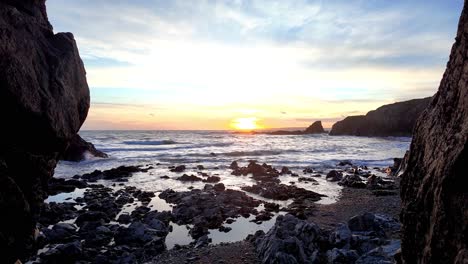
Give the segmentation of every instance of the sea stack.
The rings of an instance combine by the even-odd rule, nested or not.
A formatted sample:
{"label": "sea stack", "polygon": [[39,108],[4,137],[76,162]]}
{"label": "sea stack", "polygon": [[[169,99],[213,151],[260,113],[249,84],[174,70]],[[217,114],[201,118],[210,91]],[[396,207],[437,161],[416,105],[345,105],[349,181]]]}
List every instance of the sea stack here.
{"label": "sea stack", "polygon": [[325,132],[322,125],[321,121],[315,121],[314,123],[307,128],[304,132],[306,134],[310,134],[325,133]]}
{"label": "sea stack", "polygon": [[402,259],[404,263],[468,263],[468,179],[467,174],[468,150],[468,59],[466,55],[468,51],[468,8],[466,0],[459,23],[455,44],[452,48],[449,60],[438,91],[429,106],[422,114],[417,123],[410,149],[407,167],[402,177],[401,186],[402,209],[401,220],[403,225],[402,232]]}
{"label": "sea stack", "polygon": [[0,222],[0,259],[5,263],[13,263],[18,259],[24,259],[32,248],[37,219],[46,194],[47,182],[53,174],[59,155],[65,150],[69,141],[79,130],[87,115],[90,102],[89,92],[84,69],[73,35],[69,33],[54,33],[46,14],[45,0],[0,0],[0,117],[2,124],[0,135],[0,210],[2,214]]}

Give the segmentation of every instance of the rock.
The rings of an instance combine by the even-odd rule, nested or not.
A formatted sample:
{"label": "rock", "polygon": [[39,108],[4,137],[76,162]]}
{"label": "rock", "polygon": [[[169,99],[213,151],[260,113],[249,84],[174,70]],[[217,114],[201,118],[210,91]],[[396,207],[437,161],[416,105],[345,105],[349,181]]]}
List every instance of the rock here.
{"label": "rock", "polygon": [[316,182],[318,181],[314,179],[309,177],[299,177],[296,179],[300,182],[302,182],[309,183],[309,182],[315,185],[317,185],[320,183]]}
{"label": "rock", "polygon": [[308,199],[316,201],[320,200],[324,195],[319,194],[312,191],[309,191],[305,189],[290,185],[278,184],[276,183],[266,182],[251,186],[247,186],[241,187],[242,190],[256,194],[257,194],[265,198],[278,200],[299,199]]}
{"label": "rock", "polygon": [[222,179],[220,177],[216,176],[209,176],[208,178],[203,180],[203,182],[214,183],[218,182]]}
{"label": "rock", "polygon": [[325,130],[323,129],[321,121],[315,121],[315,122],[311,124],[308,128],[305,129],[304,133],[306,134],[310,134],[325,133]]}
{"label": "rock", "polygon": [[197,181],[202,181],[203,179],[194,175],[190,175],[184,174],[180,177],[176,178],[176,180],[183,181],[192,181],[190,182]]}
{"label": "rock", "polygon": [[80,189],[88,187],[86,182],[74,179],[67,180],[60,178],[52,178],[54,177],[50,178],[48,183],[47,194],[50,195],[55,195],[60,193],[64,193],[73,192],[76,188],[80,188]]}
{"label": "rock", "polygon": [[194,248],[199,248],[207,246],[211,241],[211,240],[206,234],[202,236],[197,239],[195,243]]}
{"label": "rock", "polygon": [[333,264],[342,264],[355,263],[355,262],[359,257],[359,256],[355,250],[350,250],[334,248],[333,249],[327,252],[328,263]]}
{"label": "rock", "polygon": [[104,171],[96,170],[90,173],[83,174],[80,178],[86,180],[90,182],[95,182],[98,180],[108,180],[121,181],[125,180],[133,175],[133,173],[140,172],[147,172],[149,168],[143,168],[140,166],[118,166],[120,167],[110,169]]}
{"label": "rock", "polygon": [[261,165],[256,163],[256,161],[250,161],[247,167],[239,167],[230,174],[238,176],[242,175],[245,176],[249,174],[251,174],[253,179],[257,181],[266,182],[274,182],[279,183],[280,181],[278,178],[280,174],[277,170],[270,165],[266,164],[265,163]]}
{"label": "rock", "polygon": [[221,232],[227,233],[231,231],[232,229],[233,228],[229,227],[222,226],[217,229]]}
{"label": "rock", "polygon": [[189,233],[192,237],[193,238],[197,240],[200,238],[202,238],[202,240],[206,240],[203,237],[209,238],[207,236],[207,234],[209,234],[208,228],[201,225],[195,225],[189,232]]}
{"label": "rock", "polygon": [[383,189],[387,190],[391,189],[395,189],[395,185],[394,182],[390,181],[383,180],[382,178],[375,175],[372,175],[368,177],[366,185],[367,188],[373,190],[383,190]]}
{"label": "rock", "polygon": [[165,241],[161,241],[161,238],[167,236],[168,230],[164,229],[158,230],[150,227],[140,222],[134,222],[127,228],[123,227],[119,227],[115,236],[114,237],[116,245],[124,245],[135,246],[137,247],[151,244],[151,242],[157,242],[158,246],[162,246],[165,247],[164,242]]}
{"label": "rock", "polygon": [[237,170],[239,167],[237,161],[233,161],[230,165],[229,168],[233,170]]}
{"label": "rock", "polygon": [[220,192],[225,190],[225,187],[223,183],[217,183],[219,184],[215,184],[213,188],[215,191]]}
{"label": "rock", "polygon": [[55,224],[61,221],[69,220],[75,218],[77,215],[77,209],[74,207],[75,203],[58,203],[53,202],[46,204],[44,204],[42,212],[38,222],[44,226]]}
{"label": "rock", "polygon": [[355,174],[351,174],[353,175],[347,175],[342,178],[339,182],[338,184],[344,186],[355,188],[366,188],[366,185],[361,178],[357,175]]}
{"label": "rock", "polygon": [[198,165],[195,167],[199,170],[203,170],[206,168],[202,165]]}
{"label": "rock", "polygon": [[[395,176],[399,177],[403,174],[406,169],[408,162],[409,155],[409,151],[410,150],[406,151],[404,157],[402,158],[399,166],[393,174],[393,176]],[[394,166],[396,165],[395,163]]]}
{"label": "rock", "polygon": [[182,172],[186,170],[186,166],[184,165],[179,165],[172,169],[169,170],[172,172]]}
{"label": "rock", "polygon": [[97,150],[93,144],[85,141],[80,135],[76,134],[70,141],[68,146],[65,151],[60,158],[61,160],[72,161],[76,162],[81,161],[85,159],[87,154],[96,157],[104,158],[108,158],[108,155],[101,151]]}
{"label": "rock", "polygon": [[283,166],[280,173],[282,175],[288,174],[292,174],[292,172],[288,167],[284,166]]}
{"label": "rock", "polygon": [[87,211],[82,214],[78,216],[75,222],[76,225],[80,227],[86,222],[93,222],[97,221],[102,223],[106,223],[110,222],[110,218],[104,213],[99,211]]}
{"label": "rock", "polygon": [[319,243],[321,232],[319,228],[316,224],[301,220],[289,214],[282,216],[278,216],[275,225],[264,235],[259,233],[254,236],[249,238],[254,244],[259,257],[263,263],[314,263],[318,261],[319,247]]}
{"label": "rock", "polygon": [[393,264],[394,260],[392,256],[390,256],[383,251],[382,247],[379,247],[365,254],[357,259],[356,264]]}
{"label": "rock", "polygon": [[58,223],[51,228],[53,229],[47,229],[47,228],[42,230],[46,238],[49,243],[66,242],[75,238],[76,238],[76,227],[71,224],[63,223]]}
{"label": "rock", "polygon": [[324,129],[323,129],[321,121],[316,121],[304,130],[303,131],[297,130],[294,131],[290,130],[283,130],[267,132],[255,132],[256,134],[260,134],[279,135],[303,135],[312,134],[325,133]]}
{"label": "rock", "polygon": [[151,200],[151,198],[155,197],[155,194],[152,192],[147,191],[143,191],[139,193],[136,198],[143,203],[149,203]]}
{"label": "rock", "polygon": [[415,128],[409,154],[407,167],[402,176],[401,187],[402,211],[400,216],[403,225],[402,230],[402,257],[403,263],[465,263],[468,258],[467,228],[468,224],[468,197],[466,165],[468,161],[468,86],[466,81],[468,62],[466,55],[468,48],[468,7],[466,1],[458,24],[458,30],[446,70],[440,83],[440,87],[430,104],[420,117]]}
{"label": "rock", "polygon": [[355,216],[349,219],[348,224],[349,229],[354,232],[361,232],[366,235],[370,233],[375,236],[382,237],[386,237],[388,232],[397,232],[400,230],[400,226],[399,222],[395,219],[385,216],[376,214],[368,213],[368,212],[363,214]]}
{"label": "rock", "polygon": [[194,225],[190,232],[195,239],[206,233],[198,231],[217,228],[222,226],[225,220],[229,218],[234,218],[241,215],[246,217],[257,212],[255,208],[259,206],[261,202],[250,197],[243,192],[228,189],[224,191],[214,190],[214,186],[206,185],[204,190],[195,189],[185,192],[176,192],[172,190],[166,190],[160,193],[159,197],[167,202],[175,205],[172,211],[173,221],[180,225]]}
{"label": "rock", "polygon": [[345,161],[341,161],[336,165],[341,166],[353,166],[352,162],[348,160],[343,160]]}
{"label": "rock", "polygon": [[365,115],[355,116],[347,116],[344,120],[336,122],[332,127],[329,135],[343,135],[366,136],[411,136],[417,119],[429,104],[432,98],[428,97],[428,98],[417,99],[385,105],[380,107],[375,110],[369,112]]}
{"label": "rock", "polygon": [[333,182],[342,180],[343,175],[342,173],[335,170],[332,170],[328,172],[326,176],[327,181],[329,181]]}
{"label": "rock", "polygon": [[119,216],[117,220],[117,222],[121,223],[122,224],[126,224],[130,223],[131,220],[131,216],[127,213],[126,213],[119,215]]}
{"label": "rock", "polygon": [[74,263],[82,258],[82,244],[78,241],[74,241],[66,244],[61,244],[54,248],[40,255],[40,258],[46,261],[46,263]]}
{"label": "rock", "polygon": [[332,232],[330,234],[329,238],[330,244],[334,245],[335,247],[342,248],[349,248],[352,236],[351,230],[349,229],[348,225],[344,224],[338,224],[337,228]]}
{"label": "rock", "polygon": [[0,1],[0,115],[4,129],[0,130],[0,212],[10,217],[3,217],[0,221],[0,243],[2,247],[0,258],[4,263],[14,263],[18,258],[26,259],[33,240],[33,231],[46,195],[48,180],[53,174],[58,155],[64,151],[70,141],[80,128],[86,117],[90,103],[89,92],[84,68],[72,33],[54,33],[46,14],[45,1],[16,0],[18,1]]}

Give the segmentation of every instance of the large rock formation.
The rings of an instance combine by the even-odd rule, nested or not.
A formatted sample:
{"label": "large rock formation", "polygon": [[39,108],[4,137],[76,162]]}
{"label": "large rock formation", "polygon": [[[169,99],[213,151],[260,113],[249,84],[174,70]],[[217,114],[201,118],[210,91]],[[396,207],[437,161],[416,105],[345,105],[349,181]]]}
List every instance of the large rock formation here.
{"label": "large rock formation", "polygon": [[85,159],[87,155],[91,155],[91,156],[103,158],[107,158],[108,156],[107,154],[95,148],[93,144],[84,140],[80,135],[77,134],[70,140],[69,145],[63,154],[60,158],[62,160],[77,162],[81,161]]}
{"label": "large rock formation", "polygon": [[403,207],[401,217],[403,226],[402,235],[402,256],[404,263],[468,263],[468,175],[467,171],[468,157],[468,57],[468,7],[466,2],[460,18],[456,40],[452,48],[449,61],[438,91],[429,106],[422,114],[415,129],[406,170],[402,177],[401,188],[401,194]]}
{"label": "large rock formation", "polygon": [[375,110],[369,112],[365,115],[355,116],[350,116],[341,121],[336,122],[332,127],[329,135],[343,135],[366,136],[411,136],[414,127],[417,119],[421,113],[427,106],[432,97],[417,99],[385,105],[380,107]]}
{"label": "large rock formation", "polygon": [[86,80],[84,67],[79,55],[72,33],[62,33],[54,34],[46,15],[45,0],[0,0],[0,118],[2,122],[0,133],[0,211],[3,215],[0,219],[0,258],[3,263],[12,263],[19,258],[24,258],[32,243],[35,221],[39,215],[45,194],[48,179],[52,176],[58,156],[67,146],[69,140],[75,135],[86,118],[89,106],[89,91]]}

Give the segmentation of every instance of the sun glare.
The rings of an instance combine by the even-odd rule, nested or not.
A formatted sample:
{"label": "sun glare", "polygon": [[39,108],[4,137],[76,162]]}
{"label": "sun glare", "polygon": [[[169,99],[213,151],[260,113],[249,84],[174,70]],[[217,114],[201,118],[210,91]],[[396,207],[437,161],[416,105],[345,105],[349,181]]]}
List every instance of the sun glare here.
{"label": "sun glare", "polygon": [[258,119],[254,117],[245,117],[241,118],[238,118],[234,119],[231,123],[231,127],[232,127],[239,130],[252,130],[261,128],[257,123]]}

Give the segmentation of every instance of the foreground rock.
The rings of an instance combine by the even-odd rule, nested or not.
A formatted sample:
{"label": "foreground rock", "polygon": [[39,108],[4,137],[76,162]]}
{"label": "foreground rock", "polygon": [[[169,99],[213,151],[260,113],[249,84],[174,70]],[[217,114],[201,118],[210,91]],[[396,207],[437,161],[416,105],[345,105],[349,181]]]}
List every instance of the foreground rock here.
{"label": "foreground rock", "polygon": [[70,141],[68,146],[64,152],[61,157],[62,160],[78,162],[84,160],[87,155],[91,155],[95,157],[106,158],[109,156],[101,151],[97,150],[93,144],[86,141],[77,134]]}
{"label": "foreground rock", "polygon": [[89,93],[85,71],[72,33],[62,33],[54,34],[52,27],[48,21],[44,1],[16,0],[18,1],[0,1],[0,115],[4,129],[0,130],[0,211],[9,217],[2,217],[0,221],[0,242],[1,248],[0,259],[6,263],[13,263],[19,258],[24,259],[30,249],[36,222],[39,216],[45,195],[48,179],[52,176],[59,154],[63,152],[86,118],[90,102]]}
{"label": "foreground rock", "polygon": [[[38,246],[44,252],[37,256],[40,263],[73,263],[78,262],[91,263],[139,263],[152,258],[166,250],[165,238],[171,229],[169,224],[172,218],[172,214],[166,211],[162,212],[154,211],[145,205],[149,203],[154,193],[140,190],[134,187],[126,187],[117,191],[100,185],[89,185],[83,197],[77,198],[73,201],[62,203],[50,203],[46,205],[39,222],[41,229]],[[142,203],[130,213],[121,211],[137,200]],[[112,221],[117,221],[128,226],[119,225]],[[83,209],[77,210],[75,205],[80,205]],[[69,223],[59,223],[65,220]]]}
{"label": "foreground rock", "polygon": [[468,217],[468,197],[466,165],[468,161],[468,85],[467,81],[468,73],[468,61],[466,55],[468,51],[468,7],[466,1],[459,22],[456,41],[452,48],[449,61],[438,91],[429,106],[419,118],[411,145],[406,170],[402,177],[401,186],[402,208],[401,219],[403,224],[402,237],[402,258],[404,263],[467,263],[468,257],[468,241],[467,237]]}
{"label": "foreground rock", "polygon": [[417,119],[424,109],[429,105],[431,98],[427,98],[417,99],[385,105],[380,107],[375,110],[369,112],[365,115],[355,116],[350,116],[341,121],[336,122],[333,126],[329,134],[334,135],[372,136],[411,136]]}
{"label": "foreground rock", "polygon": [[133,173],[140,172],[146,172],[153,167],[133,166],[119,166],[119,167],[106,170],[102,171],[96,170],[90,173],[84,174],[80,176],[74,176],[74,178],[80,178],[89,182],[95,182],[99,180],[104,180],[123,181],[127,181],[129,177],[133,176]]}
{"label": "foreground rock", "polygon": [[339,224],[335,229],[330,231],[321,229],[314,223],[299,219],[289,214],[278,217],[274,226],[266,234],[260,230],[246,239],[254,244],[262,263],[370,263],[393,263],[394,257],[400,247],[400,240],[392,239],[392,235],[400,229],[400,224],[394,219],[381,215],[376,215],[369,213],[351,217],[347,223]]}
{"label": "foreground rock", "polygon": [[236,218],[240,216],[248,217],[249,215],[258,213],[255,208],[261,204],[261,202],[250,197],[243,192],[227,189],[226,191],[223,184],[218,184],[214,185],[205,185],[204,190],[194,189],[190,191],[182,192],[176,192],[172,190],[167,190],[162,192],[159,197],[165,200],[169,203],[176,204],[172,213],[176,223],[185,225],[189,224],[194,225],[190,232],[193,238],[197,239],[208,233],[208,229],[215,229],[220,228],[226,219],[231,218]]}
{"label": "foreground rock", "polygon": [[241,176],[246,176],[250,174],[252,178],[257,181],[264,182],[272,182],[279,183],[280,181],[278,177],[281,173],[276,169],[270,165],[264,163],[261,165],[256,163],[256,161],[250,161],[246,167],[239,167],[238,164],[233,162],[230,167],[233,168],[232,175]]}

